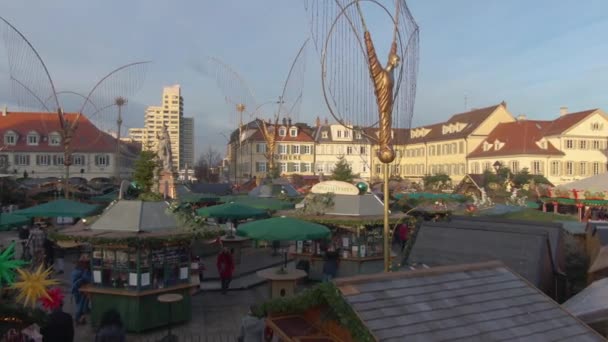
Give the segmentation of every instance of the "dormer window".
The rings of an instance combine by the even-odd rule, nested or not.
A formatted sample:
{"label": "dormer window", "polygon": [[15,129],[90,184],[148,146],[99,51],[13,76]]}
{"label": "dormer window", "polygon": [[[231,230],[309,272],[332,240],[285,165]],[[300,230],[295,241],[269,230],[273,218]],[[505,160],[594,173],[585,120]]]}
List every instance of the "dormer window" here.
{"label": "dormer window", "polygon": [[290,131],[290,136],[293,137],[297,137],[297,128],[291,128]]}
{"label": "dormer window", "polygon": [[5,133],[4,138],[4,144],[7,145],[16,145],[18,136],[16,135],[18,134],[13,131],[9,131]]}
{"label": "dormer window", "polygon": [[492,148],[493,144],[491,144],[486,141],[486,142],[483,143],[483,152],[488,151]]}
{"label": "dormer window", "polygon": [[342,132],[343,131],[339,130],[337,132],[337,138],[342,138]]}
{"label": "dormer window", "polygon": [[355,132],[355,138],[358,139],[362,139],[362,137],[361,133],[357,132],[356,134]]}
{"label": "dormer window", "polygon": [[60,134],[56,132],[51,132],[53,133],[49,134],[49,146],[59,146],[61,142],[61,138]]}
{"label": "dormer window", "polygon": [[31,131],[33,132],[29,132],[27,136],[27,145],[35,146],[39,144],[39,141],[40,137],[38,133]]}
{"label": "dormer window", "polygon": [[325,131],[321,133],[322,138],[327,139],[328,137],[328,132]]}
{"label": "dormer window", "polygon": [[286,128],[282,127],[280,128],[279,129],[279,136],[284,137],[286,136]]}
{"label": "dormer window", "polygon": [[497,139],[496,139],[493,145],[494,145],[494,149],[496,150],[500,150],[504,145],[505,144],[501,142]]}

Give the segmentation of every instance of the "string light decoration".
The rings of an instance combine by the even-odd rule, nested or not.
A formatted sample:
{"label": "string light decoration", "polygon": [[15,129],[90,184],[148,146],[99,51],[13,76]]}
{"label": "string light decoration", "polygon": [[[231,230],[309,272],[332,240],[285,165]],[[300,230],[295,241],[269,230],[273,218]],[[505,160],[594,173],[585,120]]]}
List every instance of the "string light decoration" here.
{"label": "string light decoration", "polygon": [[11,287],[19,291],[15,301],[22,302],[23,306],[35,307],[36,302],[42,297],[49,299],[48,287],[60,284],[56,279],[49,279],[52,272],[52,268],[44,269],[41,264],[34,272],[22,269],[17,269],[17,273],[19,274],[20,281],[13,283]]}
{"label": "string light decoration", "polygon": [[0,287],[4,285],[10,285],[14,282],[15,274],[16,270],[28,264],[27,262],[20,260],[14,260],[15,246],[15,242],[12,242],[0,255]]}

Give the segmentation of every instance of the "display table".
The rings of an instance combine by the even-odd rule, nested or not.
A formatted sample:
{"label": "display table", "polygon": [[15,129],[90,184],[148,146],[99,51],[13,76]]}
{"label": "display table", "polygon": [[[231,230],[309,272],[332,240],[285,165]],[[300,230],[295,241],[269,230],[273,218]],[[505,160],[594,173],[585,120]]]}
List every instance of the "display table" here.
{"label": "display table", "polygon": [[[349,257],[345,258],[341,256],[339,259],[338,271],[336,277],[347,277],[365,274],[370,274],[383,272],[384,266],[384,258],[381,254],[377,256],[361,257]],[[308,278],[312,280],[321,281],[323,278],[323,271],[324,257],[321,255],[316,255],[304,253],[291,253],[290,255],[292,256],[296,265],[301,261],[308,262],[309,267],[308,272]],[[393,253],[392,258],[396,257]]]}
{"label": "display table", "polygon": [[234,260],[236,264],[240,264],[242,259],[242,249],[246,247],[251,247],[251,239],[249,238],[237,236],[232,237],[228,237],[224,236],[221,240],[222,245],[227,248],[234,251],[233,256]]}
{"label": "display table", "polygon": [[305,278],[307,276],[306,272],[298,269],[292,270],[287,270],[286,273],[276,273],[281,268],[271,268],[263,270],[257,272],[257,275],[262,278],[269,280],[271,284],[271,298],[277,298],[291,296],[295,293],[295,290],[298,280]]}
{"label": "display table", "polygon": [[[98,327],[102,316],[108,309],[116,309],[119,313],[123,321],[126,330],[130,332],[139,332],[150,329],[164,327],[170,322],[183,322],[191,319],[191,299],[190,290],[193,285],[189,284],[181,284],[166,288],[135,291],[121,289],[105,288],[96,287],[91,285],[85,285],[81,287],[81,291],[88,294],[91,301],[91,319],[93,327]],[[169,293],[182,295],[184,299],[179,302],[172,305],[172,318],[167,317],[167,311],[166,304],[161,303],[156,299],[160,295]]]}
{"label": "display table", "polygon": [[173,319],[172,310],[174,302],[175,304],[183,300],[183,296],[181,294],[171,293],[166,294],[158,295],[158,301],[168,305],[168,322],[169,320],[168,329],[168,334],[161,341],[177,341],[177,336],[173,335],[171,331]]}

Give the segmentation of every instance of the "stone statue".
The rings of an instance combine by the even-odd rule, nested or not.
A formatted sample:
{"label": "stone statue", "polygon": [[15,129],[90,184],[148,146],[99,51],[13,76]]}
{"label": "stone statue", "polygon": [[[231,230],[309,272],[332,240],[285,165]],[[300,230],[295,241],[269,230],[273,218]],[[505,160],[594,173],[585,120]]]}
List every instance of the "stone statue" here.
{"label": "stone statue", "polygon": [[173,167],[171,150],[171,146],[170,139],[166,124],[163,124],[162,130],[159,135],[157,132],[158,147],[157,148],[157,157],[160,163],[160,169],[163,171],[173,171]]}

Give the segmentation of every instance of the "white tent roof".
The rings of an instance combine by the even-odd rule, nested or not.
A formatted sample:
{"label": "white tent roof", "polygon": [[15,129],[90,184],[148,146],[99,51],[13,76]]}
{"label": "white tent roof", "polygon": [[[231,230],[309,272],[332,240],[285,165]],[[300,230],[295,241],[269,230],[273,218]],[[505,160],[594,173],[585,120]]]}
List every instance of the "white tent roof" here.
{"label": "white tent roof", "polygon": [[564,184],[558,186],[561,188],[581,190],[589,190],[604,191],[608,190],[608,172],[606,172],[579,180]]}

